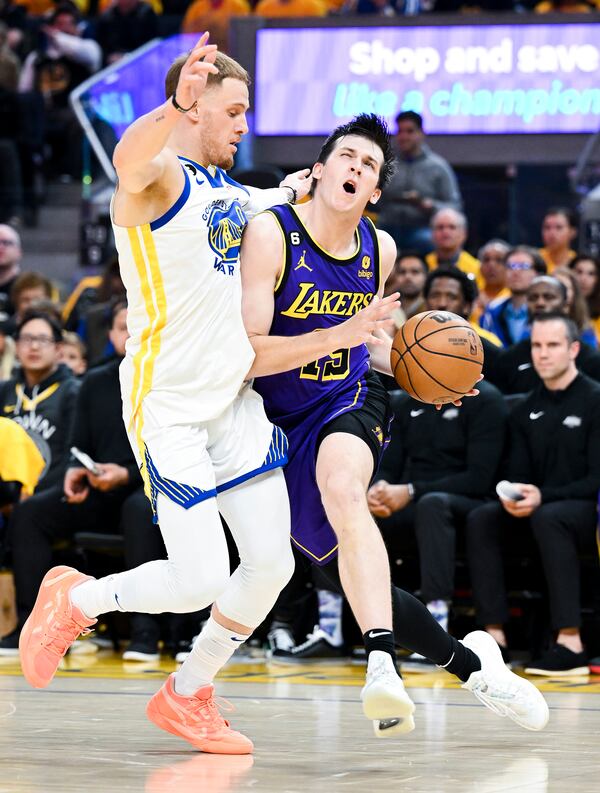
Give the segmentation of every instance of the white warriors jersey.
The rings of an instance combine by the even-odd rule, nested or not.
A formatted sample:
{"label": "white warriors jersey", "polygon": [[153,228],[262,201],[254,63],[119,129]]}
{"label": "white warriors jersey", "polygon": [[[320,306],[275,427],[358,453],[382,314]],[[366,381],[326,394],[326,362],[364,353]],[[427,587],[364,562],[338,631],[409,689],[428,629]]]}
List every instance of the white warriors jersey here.
{"label": "white warriors jersey", "polygon": [[[148,224],[129,228],[113,225],[122,278],[127,290],[129,339],[120,372],[126,425],[135,421],[142,406],[151,410],[155,419],[165,425],[206,422],[220,415],[234,401],[255,356],[242,323],[239,254],[242,232],[249,216],[262,207],[250,207],[251,196],[258,192],[241,186],[219,168],[204,168],[191,160],[179,157],[185,176],[184,188],[178,200],[162,217]],[[281,191],[273,189],[273,203],[281,199]]]}

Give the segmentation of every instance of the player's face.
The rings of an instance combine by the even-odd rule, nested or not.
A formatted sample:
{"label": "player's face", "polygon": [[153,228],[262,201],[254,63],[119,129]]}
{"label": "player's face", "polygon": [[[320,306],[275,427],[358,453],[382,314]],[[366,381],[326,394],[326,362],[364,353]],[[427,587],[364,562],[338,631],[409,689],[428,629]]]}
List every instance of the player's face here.
{"label": "player's face", "polygon": [[574,269],[574,273],[578,281],[582,293],[585,298],[588,298],[593,292],[596,286],[598,279],[598,273],[594,262],[590,260],[581,260],[576,265]]}
{"label": "player's face", "polygon": [[55,342],[51,328],[47,322],[42,319],[32,319],[21,328],[16,344],[18,358],[25,372],[39,373],[52,369],[60,361],[61,345]]}
{"label": "player's face", "polygon": [[544,219],[542,227],[542,238],[545,247],[552,249],[568,248],[576,234],[576,230],[571,228],[565,216],[560,213],[555,215],[549,215]]}
{"label": "player's face", "polygon": [[384,158],[381,149],[372,141],[357,135],[349,135],[339,139],[325,163],[317,163],[313,169],[313,176],[317,180],[319,196],[338,211],[363,210],[369,202],[376,202],[382,193],[377,186]]}
{"label": "player's face", "polygon": [[248,131],[246,113],[249,107],[248,87],[240,80],[226,77],[222,82],[207,90],[198,102],[198,114],[199,122],[197,131],[200,141],[203,164],[212,164],[227,170],[232,167],[238,143]]}
{"label": "player's face", "polygon": [[464,317],[467,317],[466,305],[460,284],[455,278],[439,277],[434,280],[427,298],[427,309],[437,311],[449,311]]}
{"label": "player's face", "polygon": [[559,319],[545,322],[534,322],[531,335],[531,349],[533,366],[542,380],[547,381],[556,380],[565,374],[575,359],[579,350],[579,342],[569,343],[565,326]]}

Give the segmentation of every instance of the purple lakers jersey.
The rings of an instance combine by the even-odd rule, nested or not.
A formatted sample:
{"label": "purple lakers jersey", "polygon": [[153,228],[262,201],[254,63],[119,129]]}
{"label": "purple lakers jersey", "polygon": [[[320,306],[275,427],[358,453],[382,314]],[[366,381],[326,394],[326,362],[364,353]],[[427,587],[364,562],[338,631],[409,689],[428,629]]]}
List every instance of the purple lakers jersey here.
{"label": "purple lakers jersey", "polygon": [[[336,417],[362,407],[369,387],[369,353],[365,344],[351,349],[340,349],[325,357],[288,372],[255,379],[254,388],[262,396],[268,417],[282,428],[289,440],[288,465],[285,472],[291,506],[293,543],[319,565],[331,561],[337,549],[337,540],[324,512],[316,480],[315,469],[319,438],[322,428]],[[380,280],[379,248],[375,229],[370,220],[362,218],[357,228],[355,251],[349,258],[339,259],[329,254],[314,241],[290,205],[270,209],[280,226],[285,242],[285,261],[275,292],[274,316],[270,332],[274,336],[294,336],[335,326],[370,304],[379,288]]]}

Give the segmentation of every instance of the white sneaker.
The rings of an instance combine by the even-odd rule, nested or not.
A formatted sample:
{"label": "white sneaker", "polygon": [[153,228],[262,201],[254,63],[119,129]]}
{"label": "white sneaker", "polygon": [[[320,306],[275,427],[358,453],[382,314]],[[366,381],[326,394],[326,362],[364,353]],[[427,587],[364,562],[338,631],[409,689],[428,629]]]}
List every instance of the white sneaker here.
{"label": "white sneaker", "polygon": [[361,695],[364,715],[373,722],[375,735],[382,738],[401,733],[407,733],[413,730],[415,726],[413,716],[415,707],[406,691],[402,680],[395,669],[390,655],[383,651],[372,651],[369,655],[367,670],[366,683],[362,690]]}
{"label": "white sneaker", "polygon": [[538,731],[546,726],[549,716],[548,706],[541,693],[533,684],[510,671],[504,663],[499,646],[487,632],[475,631],[470,633],[462,640],[462,644],[474,652],[481,661],[481,670],[472,673],[462,687],[470,691],[485,705],[500,716],[507,716],[526,729]]}

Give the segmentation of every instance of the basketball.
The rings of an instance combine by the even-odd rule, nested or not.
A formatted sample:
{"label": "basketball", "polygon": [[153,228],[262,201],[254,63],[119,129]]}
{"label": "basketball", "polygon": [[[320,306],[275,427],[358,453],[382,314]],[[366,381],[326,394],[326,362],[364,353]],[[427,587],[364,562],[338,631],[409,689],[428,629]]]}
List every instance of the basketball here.
{"label": "basketball", "polygon": [[391,353],[391,368],[394,377],[399,386],[415,399],[429,404],[443,404],[457,400],[473,388],[477,382],[482,370],[484,355],[480,337],[467,320],[453,313],[445,311],[428,311],[413,316],[399,329],[394,338]]}

